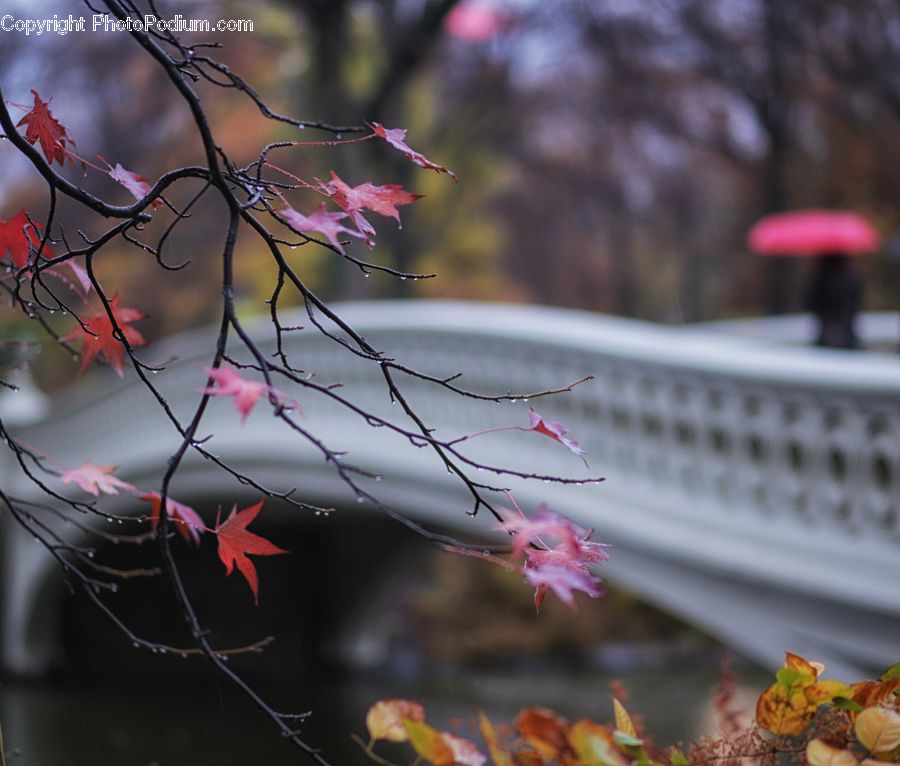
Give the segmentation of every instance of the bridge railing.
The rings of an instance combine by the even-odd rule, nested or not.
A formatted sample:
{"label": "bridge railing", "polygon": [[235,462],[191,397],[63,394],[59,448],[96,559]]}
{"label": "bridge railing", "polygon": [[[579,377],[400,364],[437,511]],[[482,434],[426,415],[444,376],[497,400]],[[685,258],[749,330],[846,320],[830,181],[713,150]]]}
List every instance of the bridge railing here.
{"label": "bridge railing", "polygon": [[[522,485],[502,477],[528,506],[543,501],[597,529],[599,537],[620,546],[615,561],[643,561],[639,568],[616,570],[619,579],[658,600],[684,599],[686,614],[694,609],[676,579],[690,571],[741,580],[746,588],[788,589],[816,615],[826,603],[872,615],[900,616],[900,359],[888,354],[822,350],[689,328],[673,328],[564,310],[471,303],[383,302],[340,305],[337,310],[376,347],[406,364],[443,377],[463,373],[457,384],[480,393],[524,393],[559,387],[590,374],[594,379],[563,395],[500,405],[459,398],[431,383],[402,375],[396,376],[409,399],[442,439],[508,425],[528,426],[527,405],[565,424],[588,452],[590,470],[553,440],[512,429],[467,441],[461,449],[481,462],[555,475],[608,477],[602,486]],[[138,380],[120,381],[107,372],[93,375],[60,397],[45,421],[18,432],[29,443],[51,451],[57,463],[74,466],[85,459],[120,466],[119,476],[139,484],[157,479],[178,437]],[[285,387],[302,404],[302,423],[352,460],[386,475],[380,493],[398,486],[415,488],[400,499],[404,511],[472,531],[464,500],[454,514],[459,488],[429,449],[417,449],[358,415],[306,392]],[[213,435],[206,446],[244,471],[265,473],[268,487],[322,492],[324,501],[340,505],[343,487],[317,453],[271,419],[262,404],[242,426],[229,400],[212,401],[199,436]],[[378,363],[356,357],[310,328],[287,335],[287,352],[296,364],[362,407],[409,426],[399,406],[392,405]],[[173,359],[155,379],[175,412],[187,417],[205,380],[201,367],[209,363],[212,335],[202,330],[144,350],[148,362]],[[770,660],[795,638],[788,620],[766,646],[746,649]],[[184,474],[195,475],[198,491],[209,492],[209,465],[199,459],[187,462],[174,487],[179,498]],[[31,546],[13,546],[6,566],[19,579],[31,577],[14,557],[34,553]],[[251,331],[263,348],[274,352],[271,325],[261,319]],[[875,663],[888,653],[876,646],[864,660]],[[769,602],[760,596],[759,619],[766,619]],[[283,317],[284,325],[305,324],[305,317]],[[652,570],[669,573],[663,583],[647,574]],[[724,585],[718,611],[732,599]],[[717,627],[734,633],[730,618]],[[741,645],[743,629],[729,639]],[[26,481],[15,492],[28,493]]]}

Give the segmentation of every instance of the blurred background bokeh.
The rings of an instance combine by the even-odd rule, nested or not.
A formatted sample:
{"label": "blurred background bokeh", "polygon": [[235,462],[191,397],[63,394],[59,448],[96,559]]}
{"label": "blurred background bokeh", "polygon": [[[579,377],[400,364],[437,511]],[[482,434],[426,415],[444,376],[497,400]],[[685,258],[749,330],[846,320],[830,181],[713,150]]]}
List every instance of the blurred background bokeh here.
{"label": "blurred background bokeh", "polygon": [[[899,8],[889,1],[671,0],[647,3],[622,0],[383,0],[309,0],[305,2],[188,3],[176,9],[188,18],[252,18],[254,32],[219,34],[221,60],[246,77],[276,109],[308,119],[355,125],[365,120],[409,129],[409,144],[458,172],[460,183],[417,169],[386,145],[282,149],[275,161],[308,180],[334,169],[351,182],[401,183],[428,199],[403,210],[402,233],[386,220],[374,258],[395,268],[439,273],[437,280],[413,282],[363,275],[323,253],[306,247],[295,256],[305,277],[327,297],[447,297],[543,303],[672,323],[802,310],[801,263],[751,258],[745,244],[746,229],[765,212],[808,207],[851,208],[866,215],[887,237],[897,228],[900,193],[900,77],[897,72]],[[162,74],[124,34],[85,33],[35,38],[5,34],[0,59],[7,98],[27,104],[31,87],[42,93],[89,159],[99,153],[149,178],[200,157],[187,111],[165,86]],[[212,319],[219,241],[204,221],[222,214],[211,205],[198,209],[196,225],[181,228],[170,252],[192,260],[191,268],[173,275],[161,273],[150,257],[105,258],[103,274],[132,306],[138,293],[156,336]],[[246,97],[199,83],[218,140],[238,162],[251,162],[264,141],[297,138],[297,131],[262,119]],[[7,151],[0,207],[6,217],[25,205],[39,217],[47,202],[36,176]],[[238,259],[240,300],[258,308],[271,291],[271,271],[264,253],[249,238]],[[884,253],[865,259],[867,309],[896,309],[894,268]],[[94,192],[125,202],[125,192],[93,173],[83,180]],[[77,2],[15,5],[57,13],[87,13]],[[309,194],[293,193],[290,202],[307,213],[318,203]],[[70,228],[100,224],[65,218]]]}

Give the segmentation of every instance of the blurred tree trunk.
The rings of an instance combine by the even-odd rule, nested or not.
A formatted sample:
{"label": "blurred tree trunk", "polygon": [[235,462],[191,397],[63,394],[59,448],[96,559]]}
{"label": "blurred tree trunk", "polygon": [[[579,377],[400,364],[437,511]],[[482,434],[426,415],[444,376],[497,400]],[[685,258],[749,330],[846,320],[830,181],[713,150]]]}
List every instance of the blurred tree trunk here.
{"label": "blurred tree trunk", "polygon": [[699,208],[697,191],[689,177],[684,179],[684,192],[675,199],[677,221],[685,233],[678,299],[678,306],[681,322],[692,322],[700,320],[704,316],[705,270],[705,258],[701,216]]}
{"label": "blurred tree trunk", "polygon": [[[786,78],[787,66],[785,47],[788,43],[785,25],[783,0],[764,0],[765,21],[766,85],[759,116],[768,139],[768,151],[764,165],[763,196],[763,208],[768,214],[783,211],[788,208],[788,195],[786,178],[790,149],[790,129],[791,107],[789,90]],[[764,307],[768,314],[783,314],[797,307],[796,290],[797,260],[783,257],[769,257],[764,261],[765,277]]]}
{"label": "blurred tree trunk", "polygon": [[335,123],[355,122],[358,117],[349,113],[352,109],[343,80],[340,63],[345,54],[347,35],[347,0],[307,0],[302,5],[314,34],[310,38],[316,42],[312,60],[311,99],[325,120]]}
{"label": "blurred tree trunk", "polygon": [[633,247],[633,220],[624,191],[620,184],[612,184],[608,195],[610,215],[609,226],[610,265],[611,263],[612,304],[616,314],[628,317],[635,317],[637,313],[636,288],[636,278]]}

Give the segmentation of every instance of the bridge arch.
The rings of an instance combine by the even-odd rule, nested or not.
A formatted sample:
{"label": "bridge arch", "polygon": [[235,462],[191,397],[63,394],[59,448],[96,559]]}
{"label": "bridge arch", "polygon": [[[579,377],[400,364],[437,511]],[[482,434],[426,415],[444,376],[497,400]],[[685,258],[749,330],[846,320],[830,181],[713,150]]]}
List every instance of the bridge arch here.
{"label": "bridge arch", "polygon": [[[513,482],[519,501],[530,508],[544,501],[597,530],[597,536],[616,546],[604,576],[698,625],[766,665],[777,665],[785,648],[816,657],[849,674],[890,663],[900,641],[900,437],[900,360],[883,353],[850,354],[739,337],[699,327],[672,328],[563,310],[462,303],[407,302],[345,305],[338,310],[374,344],[409,364],[444,376],[464,371],[463,383],[474,390],[524,392],[554,387],[590,373],[595,379],[567,395],[539,402],[542,413],[568,423],[588,451],[594,470],[609,477],[605,485],[571,487]],[[120,465],[119,475],[135,484],[156,475],[173,448],[174,433],[138,384],[99,373],[67,394],[44,421],[19,432],[31,444],[50,446],[59,462],[76,464],[85,458]],[[419,521],[448,525],[474,534],[488,522],[466,517],[466,497],[427,450],[417,450],[336,406],[303,401],[303,422],[351,460],[386,477],[377,488],[385,501]],[[335,505],[354,500],[314,451],[259,411],[242,428],[228,402],[216,401],[202,429],[215,453],[273,488],[299,487],[304,495]],[[8,666],[37,669],[44,660],[28,637],[37,595],[52,563],[7,528],[3,536],[5,577],[3,653]],[[291,334],[290,353],[321,380],[343,383],[342,393],[373,411],[395,416],[376,365],[357,358],[312,331]],[[525,404],[493,405],[459,400],[418,380],[405,380],[408,396],[444,435],[528,420]],[[549,440],[506,431],[470,443],[472,457],[560,474],[578,473],[581,467]],[[208,362],[209,333],[200,331],[174,340],[153,352],[153,359],[176,358],[158,379],[175,412],[186,413],[203,377],[196,367]],[[175,497],[200,494],[211,479],[213,467],[192,455],[172,489]],[[265,348],[271,328],[262,320],[252,331]],[[32,488],[19,482],[14,493],[26,496]],[[229,486],[215,473],[224,497]]]}

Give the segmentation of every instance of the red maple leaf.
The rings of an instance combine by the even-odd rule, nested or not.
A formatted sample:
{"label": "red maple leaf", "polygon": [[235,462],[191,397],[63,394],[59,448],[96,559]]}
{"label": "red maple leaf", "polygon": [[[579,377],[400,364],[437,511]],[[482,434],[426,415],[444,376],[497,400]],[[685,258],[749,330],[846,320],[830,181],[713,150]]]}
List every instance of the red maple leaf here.
{"label": "red maple leaf", "polygon": [[347,213],[328,212],[324,202],[316,211],[308,217],[288,205],[277,212],[281,215],[291,228],[300,233],[318,232],[324,236],[332,246],[342,254],[346,254],[338,238],[339,233],[345,233],[353,237],[364,238],[363,234],[359,231],[345,227],[340,221],[347,217]]}
{"label": "red maple leaf", "polygon": [[[202,519],[193,508],[167,497],[166,503],[167,517],[172,521],[187,543],[192,541],[199,546],[199,535],[206,529]],[[151,528],[155,532],[159,521],[161,505],[161,495],[156,492],[148,492],[140,495],[140,499],[152,502],[151,519]]]}
{"label": "red maple leaf", "polygon": [[264,501],[261,501],[255,505],[238,512],[235,504],[229,516],[223,523],[217,525],[214,531],[218,537],[218,554],[226,569],[226,574],[230,576],[235,565],[247,581],[253,593],[255,601],[258,605],[258,576],[253,562],[247,558],[248,554],[257,555],[275,555],[289,552],[279,548],[266,539],[248,531],[246,527],[253,521],[260,511]]}
{"label": "red maple leaf", "polygon": [[[6,221],[0,221],[0,259],[8,253],[14,265],[20,269],[28,266],[31,247],[36,252],[40,250],[44,227],[39,223],[30,219],[24,209]],[[64,263],[53,267],[46,272],[62,281],[74,290],[77,290],[79,285],[84,296],[90,291],[91,283],[85,270],[75,259],[71,258]],[[77,285],[59,273],[62,265],[69,267],[77,280]],[[53,253],[48,239],[41,252],[41,258],[53,258]]]}
{"label": "red maple leaf", "polygon": [[[119,376],[123,378],[124,358],[124,346],[114,335],[113,324],[104,308],[97,313],[82,318],[85,327],[79,326],[61,340],[68,342],[82,339],[82,350],[81,373],[101,352],[109,365]],[[133,346],[145,345],[147,341],[139,331],[129,326],[129,323],[142,319],[146,316],[135,309],[118,307],[118,294],[110,300],[110,308],[118,325],[128,342]]]}
{"label": "red maple leaf", "polygon": [[43,152],[49,164],[58,161],[60,165],[64,165],[68,155],[66,143],[76,146],[71,139],[66,128],[53,116],[49,109],[48,103],[43,101],[35,90],[31,90],[34,100],[33,108],[17,123],[17,127],[23,125],[27,125],[25,138],[32,144],[39,141]]}
{"label": "red maple leaf", "polygon": [[331,182],[327,184],[320,183],[322,190],[332,198],[350,217],[371,246],[376,231],[362,215],[361,210],[368,209],[386,217],[392,217],[400,224],[398,206],[410,204],[425,196],[409,193],[399,185],[388,185],[380,186],[365,182],[355,187],[349,187],[335,172],[331,171]]}
{"label": "red maple leaf", "polygon": [[430,169],[440,173],[447,173],[455,182],[457,179],[456,175],[445,167],[432,162],[420,153],[412,149],[405,143],[406,129],[388,129],[376,122],[371,124],[375,135],[382,138],[389,144],[403,153],[415,164],[423,168]]}
{"label": "red maple leaf", "polygon": [[[16,268],[22,268],[27,266],[29,258],[29,244],[37,250],[40,246],[41,238],[39,232],[43,227],[36,223],[29,221],[26,210],[22,209],[19,213],[5,221],[0,221],[0,258],[8,252]],[[49,257],[53,255],[49,250],[49,246],[45,246],[44,254]]]}

